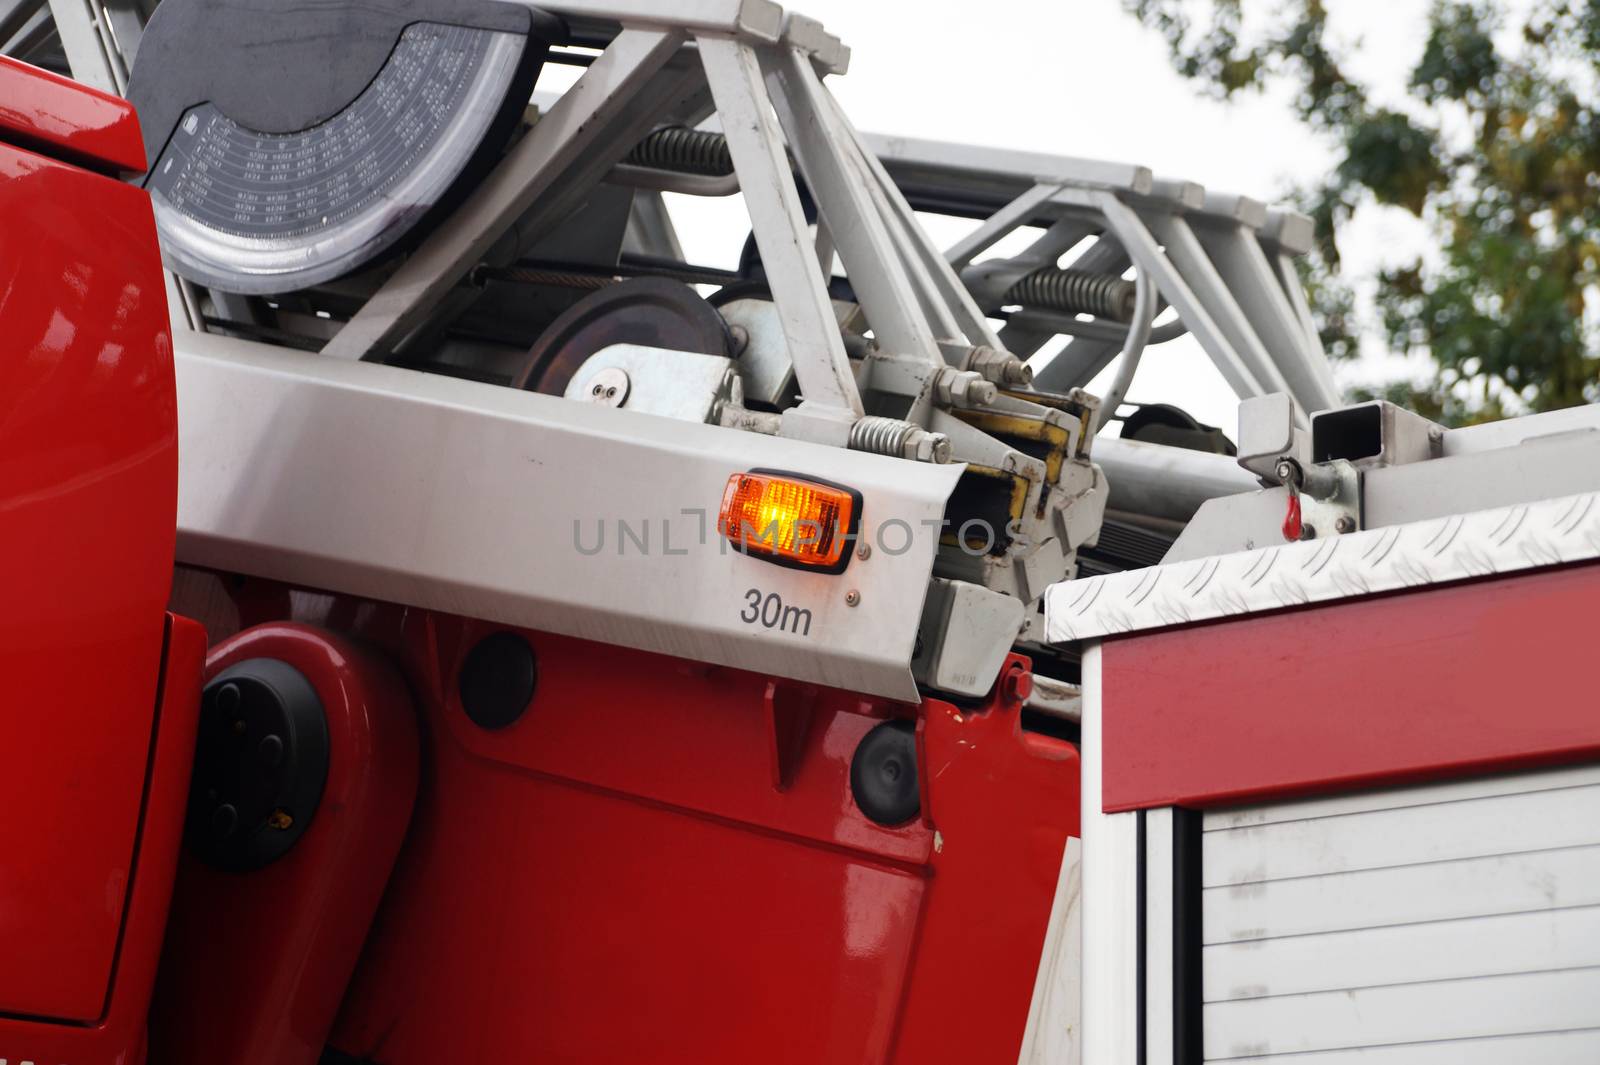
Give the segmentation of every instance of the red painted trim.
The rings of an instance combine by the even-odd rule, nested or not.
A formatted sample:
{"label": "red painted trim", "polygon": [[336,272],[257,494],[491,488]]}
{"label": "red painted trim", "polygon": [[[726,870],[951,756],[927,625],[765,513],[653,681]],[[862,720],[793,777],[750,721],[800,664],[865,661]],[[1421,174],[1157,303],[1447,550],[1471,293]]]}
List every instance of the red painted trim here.
{"label": "red painted trim", "polygon": [[1021,730],[1021,699],[1031,684],[1031,665],[1025,657],[1011,654],[995,689],[981,708],[963,708],[932,698],[921,704],[921,779],[926,785],[924,817],[937,831],[925,899],[897,1026],[892,1065],[1015,1061],[1020,1052],[1067,838],[1080,836],[1080,752],[1067,742]]}
{"label": "red painted trim", "polygon": [[93,1024],[72,1025],[0,1017],[0,1052],[12,1061],[65,1062],[74,1065],[141,1065],[146,1059],[146,1027],[155,975],[163,944],[180,847],[196,738],[201,670],[205,659],[206,635],[199,623],[168,613],[161,685],[138,837],[120,942],[103,1015]]}
{"label": "red painted trim", "polygon": [[[0,673],[6,683],[0,725],[0,931],[0,1013],[94,1024],[102,1014],[126,917],[123,903],[132,873],[168,629],[178,472],[176,407],[169,321],[150,200],[139,188],[0,142],[0,569]],[[0,110],[14,106],[0,84]]]}
{"label": "red painted trim", "polygon": [[1103,645],[1104,803],[1108,811],[1176,805],[1196,807],[1443,778],[1600,757],[1600,716],[1595,710],[1593,672],[1600,601],[1600,565],[1594,563],[1112,640]]}
{"label": "red painted trim", "polygon": [[0,140],[95,169],[132,174],[142,173],[147,166],[142,135],[134,109],[126,100],[0,55]]}

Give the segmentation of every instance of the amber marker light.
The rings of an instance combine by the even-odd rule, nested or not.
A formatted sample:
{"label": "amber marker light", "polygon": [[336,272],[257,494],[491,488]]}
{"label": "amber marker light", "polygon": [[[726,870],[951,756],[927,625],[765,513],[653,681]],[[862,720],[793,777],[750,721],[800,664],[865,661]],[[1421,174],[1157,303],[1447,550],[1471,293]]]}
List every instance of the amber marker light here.
{"label": "amber marker light", "polygon": [[731,475],[724,492],[719,515],[718,530],[738,551],[779,564],[831,573],[841,572],[849,562],[851,541],[857,527],[861,505],[860,494],[846,487],[777,471],[755,470]]}

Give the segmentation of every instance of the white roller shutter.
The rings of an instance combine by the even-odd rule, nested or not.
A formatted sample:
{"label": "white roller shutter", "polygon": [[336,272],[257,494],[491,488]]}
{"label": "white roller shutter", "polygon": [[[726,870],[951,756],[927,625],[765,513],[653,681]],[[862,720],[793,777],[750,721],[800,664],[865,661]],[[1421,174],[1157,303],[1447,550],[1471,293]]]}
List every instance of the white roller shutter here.
{"label": "white roller shutter", "polygon": [[1582,767],[1210,813],[1204,818],[1202,881],[1204,1057],[1208,1061],[1250,1060],[1251,1065],[1547,1065],[1600,1062],[1600,766]]}

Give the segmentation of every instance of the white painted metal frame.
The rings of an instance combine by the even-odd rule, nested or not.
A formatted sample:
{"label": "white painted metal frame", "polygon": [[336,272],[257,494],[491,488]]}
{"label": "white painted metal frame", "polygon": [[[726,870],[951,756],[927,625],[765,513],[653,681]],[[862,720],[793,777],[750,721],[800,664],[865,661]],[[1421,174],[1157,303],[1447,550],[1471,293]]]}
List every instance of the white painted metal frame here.
{"label": "white painted metal frame", "polygon": [[[568,18],[582,40],[605,42],[592,62],[467,197],[332,335],[316,358],[233,340],[203,332],[202,294],[175,277],[169,287],[184,400],[185,433],[179,556],[182,561],[525,625],[911,699],[910,649],[937,546],[936,529],[961,464],[941,468],[844,450],[865,407],[826,289],[835,246],[847,263],[879,353],[870,387],[912,396],[911,422],[934,421],[933,384],[995,335],[953,271],[920,231],[909,205],[845,119],[821,79],[846,67],[850,52],[819,25],[762,0],[555,0],[542,6]],[[782,414],[778,440],[729,429],[601,411],[599,428],[571,424],[597,415],[574,404],[515,392],[456,396],[467,382],[381,367],[387,357],[430,342],[471,300],[463,282],[478,265],[507,263],[578,206],[656,124],[698,124],[714,110],[722,124],[787,341],[803,402]],[[856,561],[847,580],[720,558],[697,565],[653,559],[651,572],[571,556],[549,573],[492,575],[487,560],[513,563],[503,524],[484,521],[509,506],[482,484],[493,468],[513,487],[547,465],[539,491],[507,489],[538,514],[542,500],[560,499],[567,514],[648,473],[637,499],[645,516],[716,502],[729,472],[753,465],[797,468],[854,486],[870,499],[869,530],[902,523],[916,547]],[[727,580],[744,581],[818,619],[832,617],[828,635],[802,643],[738,622],[748,605],[728,598]],[[390,487],[370,500],[364,491],[421,466],[439,472],[438,458],[415,450],[446,422],[461,492],[479,485],[477,496],[440,501]],[[65,14],[64,35],[100,33],[90,0],[52,0]],[[814,238],[803,215],[790,152],[815,191],[821,216]],[[995,460],[1034,461],[957,422]],[[645,218],[639,239],[667,243],[672,234],[661,218]],[[694,470],[706,479],[691,492],[668,492]],[[834,613],[847,584],[862,608]],[[1047,408],[1011,401],[1035,417],[1060,418]],[[297,460],[307,466],[303,477],[273,476]],[[253,391],[252,401],[229,417],[217,416]],[[369,499],[368,513],[352,512],[351,498]],[[313,460],[303,438],[322,440]]]}
{"label": "white painted metal frame", "polygon": [[[1129,259],[1153,280],[1241,398],[1279,390],[1292,395],[1302,423],[1311,411],[1336,406],[1340,399],[1293,269],[1292,256],[1310,249],[1310,220],[1291,212],[1270,210],[1244,197],[1209,194],[1193,183],[1155,178],[1143,167],[879,136],[868,140],[882,165],[905,180],[1012,197],[972,233],[945,251],[946,259],[959,271],[1018,227],[1055,219],[1055,226],[1012,262],[1019,278],[1028,266],[1049,265],[1084,237],[1097,240],[1078,262],[1084,268],[1119,274]],[[1034,361],[1037,386],[1057,390],[1084,384],[1114,356],[1121,343],[1029,311],[999,335],[1013,350],[1029,354],[1054,331],[1082,333],[1053,358]]]}
{"label": "white painted metal frame", "polygon": [[[1309,222],[1238,197],[1208,197],[1193,183],[1156,179],[1146,167],[857,134],[817,76],[846,69],[850,51],[818,24],[766,0],[559,0],[545,5],[578,26],[615,34],[601,55],[462,207],[452,225],[435,232],[330,341],[324,353],[348,359],[380,359],[402,346],[432,316],[453,314],[453,290],[514,226],[521,247],[557,220],[655,123],[709,88],[719,110],[744,117],[724,124],[793,351],[797,377],[808,409],[843,422],[861,416],[862,403],[831,319],[820,268],[802,262],[794,248],[807,242],[772,107],[825,216],[819,236],[838,247],[879,343],[891,353],[937,366],[971,346],[1034,348],[1045,338],[1036,320],[998,335],[954,272],[1014,228],[1044,215],[1067,218],[1033,249],[1042,257],[1069,235],[1097,234],[1113,271],[1119,250],[1150,275],[1241,397],[1287,389],[1302,414],[1338,400],[1287,257],[1309,245]],[[138,34],[138,0],[48,0],[77,76],[115,92],[123,89]],[[906,168],[978,188],[1016,191],[1016,198],[944,257],[931,247],[894,180]],[[1060,355],[1035,367],[1040,386],[1061,391],[1100,370],[1121,344],[1082,335]],[[194,321],[181,285],[173,293]]]}
{"label": "white painted metal frame", "polygon": [[1138,930],[1140,915],[1137,908],[1139,862],[1137,812],[1106,814],[1102,804],[1103,681],[1101,648],[1093,643],[1083,650],[1082,665],[1081,801],[1083,841],[1082,972],[1093,976],[1081,983],[1082,1065],[1127,1065],[1137,1060],[1139,979]]}
{"label": "white painted metal frame", "polygon": [[773,97],[801,169],[818,202],[820,216],[827,218],[837,253],[852,278],[866,314],[886,349],[932,362],[942,362],[936,344],[935,331],[889,231],[888,219],[878,211],[865,175],[850,145],[837,143],[831,112],[822,98],[825,92],[802,56],[792,53],[770,57],[767,72],[772,84],[783,89]]}
{"label": "white painted metal frame", "polygon": [[[945,505],[961,470],[640,414],[471,381],[342,360],[219,336],[182,331],[175,336],[181,469],[177,555],[182,563],[479,618],[906,700],[918,698],[909,664]],[[796,469],[857,488],[865,501],[861,530],[873,551],[836,576],[785,568],[731,551],[716,530],[716,512],[730,472],[763,466]],[[771,626],[749,622],[751,589],[793,611]]]}
{"label": "white painted metal frame", "polygon": [[707,37],[697,41],[751,217],[753,230],[773,291],[804,402],[859,419],[863,409],[804,217],[776,119],[767,103],[760,57],[744,42]]}
{"label": "white painted metal frame", "polygon": [[1144,1018],[1145,1062],[1163,1064],[1175,1061],[1174,938],[1176,903],[1173,893],[1174,875],[1174,812],[1170,807],[1144,811],[1144,909],[1140,916],[1144,932]]}
{"label": "white painted metal frame", "polygon": [[126,88],[131,58],[125,58],[118,49],[104,5],[97,0],[49,0],[49,6],[55,21],[57,32],[76,79],[108,93],[122,94]]}
{"label": "white painted metal frame", "polygon": [[31,55],[34,49],[47,37],[53,26],[51,11],[45,0],[6,0],[10,5],[4,12],[0,12],[0,49],[4,54],[22,57]]}
{"label": "white painted metal frame", "polygon": [[[927,364],[929,374],[966,347],[998,344],[998,338],[960,281],[917,226],[909,205],[841,113],[819,77],[846,64],[849,52],[816,22],[793,14],[774,19],[764,4],[701,3],[688,13],[654,4],[547,4],[560,14],[620,23],[621,32],[458,211],[451,225],[434,232],[325,346],[324,354],[347,359],[382,360],[444,309],[463,277],[488,255],[507,255],[501,236],[512,229],[523,248],[614,166],[678,102],[707,92],[719,115],[790,350],[803,401],[798,418],[785,417],[783,430],[817,438],[816,422],[846,427],[864,414],[858,386],[843,347],[826,289],[830,245],[845,262],[876,340],[887,353]],[[786,152],[791,152],[817,198],[821,218],[816,239],[809,235]],[[890,378],[916,397],[928,394],[920,379]],[[842,429],[821,434],[842,441]]]}

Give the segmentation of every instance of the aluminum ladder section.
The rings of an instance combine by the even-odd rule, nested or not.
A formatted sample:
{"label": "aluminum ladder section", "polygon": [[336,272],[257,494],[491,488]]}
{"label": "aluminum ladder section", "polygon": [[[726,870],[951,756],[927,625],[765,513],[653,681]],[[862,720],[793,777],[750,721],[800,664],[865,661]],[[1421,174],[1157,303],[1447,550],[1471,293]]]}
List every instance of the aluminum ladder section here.
{"label": "aluminum ladder section", "polygon": [[[956,204],[988,217],[969,235],[947,250],[947,256],[987,310],[1020,278],[1081,247],[1073,267],[1119,277],[1131,264],[1148,277],[1179,321],[1155,329],[1152,343],[1191,331],[1240,398],[1278,391],[1292,395],[1301,421],[1312,411],[1337,406],[1341,401],[1292,260],[1312,247],[1313,224],[1305,215],[1237,195],[1209,192],[1196,183],[1159,177],[1140,166],[870,134],[866,141],[893,177],[915,197]],[[1073,339],[1054,357],[1034,359],[1036,387],[1057,391],[1086,384],[1123,350],[1128,327],[1026,308],[1012,315],[999,339],[1018,356],[1031,356],[1053,336],[1067,333]],[[1025,225],[1045,230],[1020,256],[975,263],[980,255]]]}

